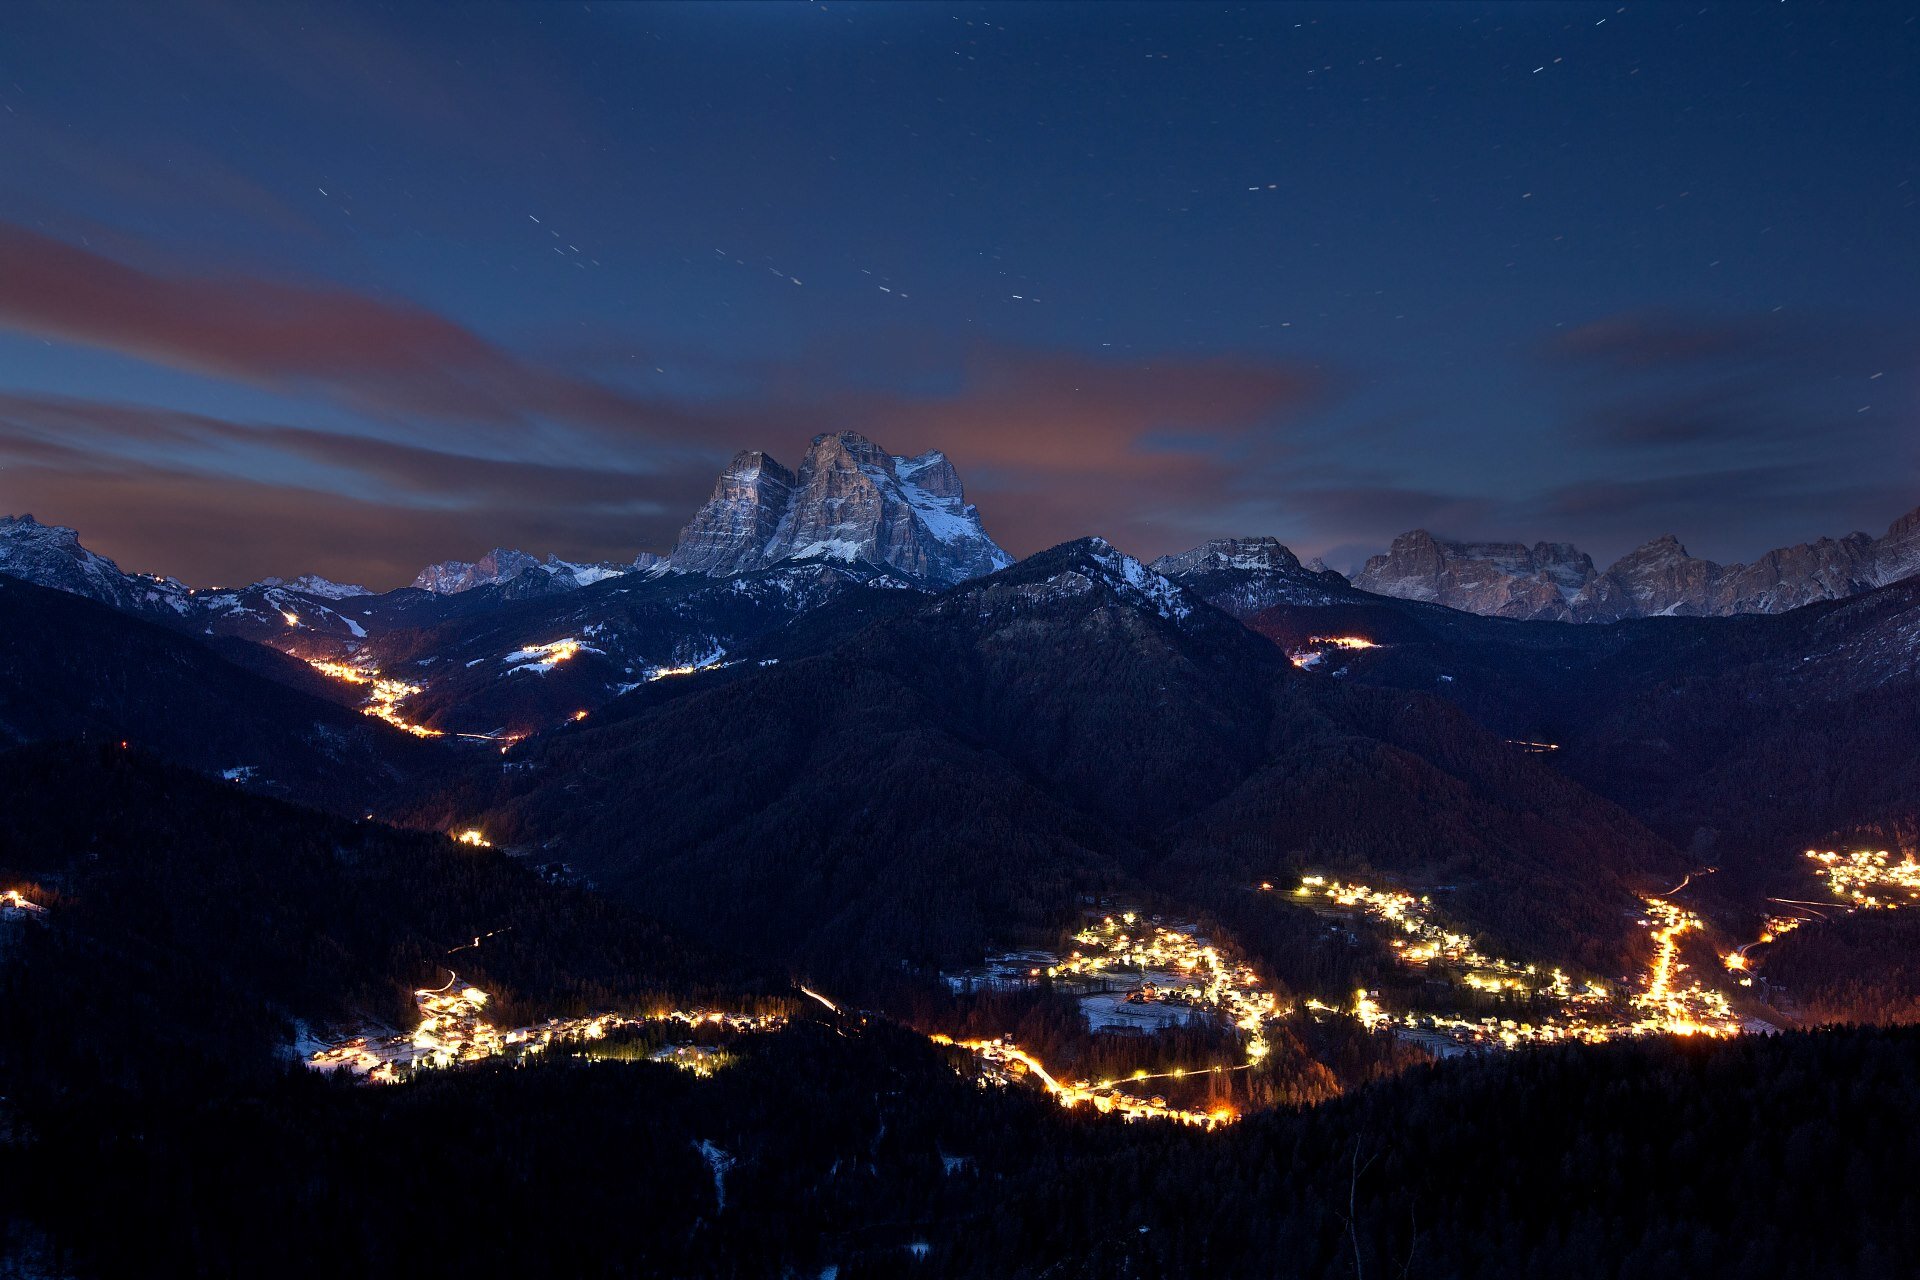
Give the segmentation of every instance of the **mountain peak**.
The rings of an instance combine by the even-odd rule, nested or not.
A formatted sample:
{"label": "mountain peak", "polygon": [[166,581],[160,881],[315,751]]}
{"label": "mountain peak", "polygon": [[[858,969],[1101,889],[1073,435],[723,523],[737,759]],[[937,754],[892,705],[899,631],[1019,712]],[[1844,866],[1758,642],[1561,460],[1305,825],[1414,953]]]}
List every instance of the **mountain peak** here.
{"label": "mountain peak", "polygon": [[1015,596],[1030,603],[1081,597],[1097,591],[1122,603],[1179,624],[1194,614],[1194,602],[1179,585],[1097,535],[1053,546],[978,584],[983,591],[1011,587]]}
{"label": "mountain peak", "polygon": [[857,432],[841,431],[815,436],[797,473],[788,470],[763,452],[738,453],[721,475],[709,499],[684,528],[668,561],[671,570],[724,576],[786,562],[826,561],[879,570],[936,586],[946,586],[1004,567],[1012,561],[986,535],[948,458],[936,450],[913,457],[896,456]]}
{"label": "mountain peak", "polygon": [[1586,592],[1597,573],[1590,557],[1569,543],[1467,542],[1444,540],[1421,528],[1396,537],[1387,553],[1369,558],[1352,585],[1377,594],[1439,603],[1480,613],[1526,619],[1566,619],[1572,616],[1572,601]]}
{"label": "mountain peak", "polygon": [[257,585],[264,587],[277,587],[324,599],[339,600],[372,595],[371,591],[363,586],[338,583],[319,575],[305,574],[291,580],[274,577],[263,578]]}
{"label": "mountain peak", "polygon": [[1717,616],[1740,613],[1777,613],[1817,601],[1842,598],[1920,574],[1920,508],[1895,520],[1879,540],[1859,532],[1771,550],[1748,564],[1723,564],[1692,555],[1673,533],[1646,542],[1597,573],[1590,558],[1570,544],[1539,542],[1529,548],[1517,543],[1447,542],[1422,529],[1396,536],[1388,553],[1370,558],[1353,585],[1377,594],[1428,601],[1492,616],[1598,622],[1656,615]]}
{"label": "mountain peak", "polygon": [[448,561],[430,565],[419,573],[411,586],[438,594],[455,594],[481,586],[498,584],[510,580],[529,569],[539,567],[540,563],[534,556],[520,550],[496,547],[474,562]]}
{"label": "mountain peak", "polygon": [[17,577],[37,585],[85,597],[132,611],[181,612],[190,593],[183,585],[172,580],[124,573],[113,561],[86,548],[73,528],[39,522],[30,514],[0,517],[0,573]]}
{"label": "mountain peak", "polygon": [[1890,542],[1920,531],[1920,505],[1891,523],[1883,539]]}
{"label": "mountain peak", "polygon": [[1346,578],[1316,561],[1314,566],[1303,565],[1292,550],[1272,536],[1216,538],[1188,551],[1164,556],[1153,562],[1152,567],[1208,603],[1242,620],[1278,604],[1324,605],[1353,594]]}
{"label": "mountain peak", "polygon": [[810,454],[831,453],[844,453],[861,461],[879,462],[888,457],[885,451],[861,433],[849,430],[816,434],[810,443]]}
{"label": "mountain peak", "polygon": [[1164,556],[1153,562],[1154,569],[1169,575],[1207,570],[1239,569],[1244,570],[1291,571],[1303,568],[1298,556],[1276,538],[1269,536],[1214,538],[1188,551]]}
{"label": "mountain peak", "polygon": [[1669,533],[1648,541],[1627,554],[1610,566],[1608,572],[1613,573],[1633,564],[1695,560],[1675,535]]}

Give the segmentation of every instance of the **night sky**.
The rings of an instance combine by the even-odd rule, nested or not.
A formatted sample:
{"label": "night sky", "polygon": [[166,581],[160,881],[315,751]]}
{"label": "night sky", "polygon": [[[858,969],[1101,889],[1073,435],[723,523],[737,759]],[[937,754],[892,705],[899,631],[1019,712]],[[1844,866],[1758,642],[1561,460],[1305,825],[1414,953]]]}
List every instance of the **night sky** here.
{"label": "night sky", "polygon": [[856,428],[898,453],[946,449],[996,538],[1019,555],[1090,532],[1149,556],[1224,534],[1272,534],[1341,568],[1415,525],[1453,536],[1572,540],[1603,561],[1664,532],[1720,560],[1888,522],[1920,501],[1920,6],[1859,4],[1177,5],[179,5],[8,4],[0,47],[0,509],[69,525],[124,566],[209,584],[312,571],[386,588],[431,561],[508,545],[591,560],[665,549],[731,452],[761,447],[792,465],[816,431]]}

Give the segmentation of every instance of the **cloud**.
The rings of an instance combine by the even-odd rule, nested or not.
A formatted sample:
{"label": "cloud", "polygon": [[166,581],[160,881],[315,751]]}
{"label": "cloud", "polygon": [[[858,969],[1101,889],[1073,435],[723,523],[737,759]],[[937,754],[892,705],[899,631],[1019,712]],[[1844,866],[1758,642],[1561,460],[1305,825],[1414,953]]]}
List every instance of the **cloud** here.
{"label": "cloud", "polygon": [[311,471],[309,463],[353,475],[358,492],[383,492],[399,498],[457,499],[513,505],[565,501],[604,509],[685,498],[689,475],[711,479],[710,461],[704,454],[678,455],[652,450],[623,459],[604,454],[594,465],[563,464],[526,457],[487,457],[380,436],[269,424],[239,423],[207,415],[151,407],[0,392],[0,449],[33,439],[70,442],[83,455],[101,459],[127,453],[159,453],[231,470],[246,460],[292,475],[307,473],[311,487],[325,487],[323,474]]}
{"label": "cloud", "polygon": [[1558,488],[1524,505],[1517,514],[1546,528],[1574,528],[1605,552],[1604,560],[1666,533],[1675,533],[1693,554],[1723,561],[1749,561],[1767,550],[1859,530],[1878,535],[1893,517],[1920,504],[1920,493],[1908,475],[1892,470],[1865,479],[1834,470],[1812,472],[1801,466],[1731,467],[1717,471],[1587,482]]}
{"label": "cloud", "polygon": [[413,506],[231,476],[196,473],[130,460],[76,466],[42,448],[38,465],[4,465],[9,505],[79,529],[86,544],[133,570],[173,574],[197,585],[239,584],[274,573],[314,572],[379,588],[402,585],[427,563],[457,554],[471,559],[497,544],[535,548],[582,560],[630,560],[638,542],[653,540],[645,529],[677,527],[679,516],[620,522],[598,508],[557,502],[475,506]]}
{"label": "cloud", "polygon": [[1718,559],[1747,560],[1765,549],[1856,528],[1876,530],[1920,498],[1919,330],[1909,320],[1858,315],[1776,312],[1733,316],[1643,309],[1605,317],[1559,335],[1545,349],[1545,369],[1564,383],[1574,444],[1584,446],[1583,469],[1590,477],[1516,504],[1515,517],[1589,541],[1597,556],[1615,554],[1664,533],[1675,533],[1697,553]]}
{"label": "cloud", "polygon": [[510,543],[571,558],[629,560],[638,549],[664,547],[712,484],[713,466],[698,456],[670,456],[660,465],[577,465],[466,454],[381,438],[303,428],[237,423],[210,416],[136,406],[0,393],[0,475],[9,508],[78,527],[89,544],[131,567],[206,583],[243,581],[309,569],[385,587],[408,581],[422,564]]}
{"label": "cloud", "polygon": [[975,346],[937,392],[842,395],[822,402],[810,417],[837,420],[904,454],[937,447],[950,455],[995,538],[1019,555],[1096,531],[1143,556],[1183,548],[1195,540],[1196,518],[1227,498],[1248,472],[1265,468],[1293,451],[1293,426],[1335,393],[1332,377],[1311,365],[1235,356],[1106,360],[1070,352]]}
{"label": "cloud", "polygon": [[[127,528],[127,513],[143,509],[157,531],[178,530],[178,516],[166,504],[186,500],[245,521],[264,491],[288,495],[286,512],[313,516],[312,536],[345,568],[374,585],[391,581],[397,565],[477,552],[513,537],[538,538],[529,550],[626,559],[639,549],[665,549],[709,489],[722,458],[702,447],[571,437],[551,456],[514,441],[496,452],[470,447],[459,431],[388,423],[363,433],[255,423],[142,406],[0,392],[0,459],[10,458],[9,503],[37,494],[45,517],[75,524],[91,536],[95,523]],[[834,394],[824,387],[763,390],[710,412],[722,448],[767,447],[791,461],[815,431],[852,427],[900,454],[941,447],[952,456],[993,535],[1018,554],[1097,531],[1146,556],[1191,545],[1248,472],[1289,456],[1291,423],[1329,394],[1329,379],[1311,367],[1229,358],[1109,362],[1064,353],[982,348],[937,392]],[[198,580],[291,572],[262,542],[240,551],[199,534],[164,533],[129,542],[141,550],[140,566]],[[356,513],[357,526],[403,530],[402,546],[345,554],[326,523],[341,502]],[[114,514],[49,473],[112,477]],[[326,367],[377,362],[352,347]],[[470,544],[432,540],[484,529]]]}
{"label": "cloud", "polygon": [[[1333,394],[1333,379],[1314,365],[1234,355],[1113,360],[1064,351],[978,344],[955,350],[938,339],[886,340],[805,369],[764,369],[731,398],[703,404],[652,399],[520,357],[431,309],[344,289],[249,276],[214,276],[136,266],[137,247],[115,258],[12,224],[0,223],[0,326],[283,393],[317,395],[369,419],[360,435],[229,424],[136,410],[85,409],[86,431],[113,436],[113,447],[168,471],[227,474],[409,505],[497,503],[522,509],[568,502],[604,509],[625,493],[625,509],[683,499],[689,511],[706,485],[690,477],[732,448],[759,447],[794,453],[815,432],[853,427],[900,453],[941,447],[953,457],[996,537],[1020,553],[1097,530],[1146,554],[1179,548],[1205,535],[1208,515],[1236,490],[1290,454],[1292,427]],[[261,452],[304,459],[334,479],[258,464]],[[572,466],[555,466],[537,446],[557,440]],[[849,390],[871,368],[882,390]],[[651,546],[670,543],[672,530],[647,529]],[[34,410],[43,427],[54,410],[44,401]],[[252,450],[256,465],[238,466],[233,455]]]}
{"label": "cloud", "polygon": [[1574,417],[1586,439],[1603,447],[1632,451],[1663,450],[1698,454],[1735,445],[1780,454],[1847,448],[1863,451],[1890,450],[1900,432],[1912,429],[1911,377],[1920,361],[1920,332],[1910,322],[1781,313],[1741,316],[1700,316],[1661,311],[1636,311],[1605,317],[1562,334],[1547,348],[1553,372],[1571,376],[1579,404]]}
{"label": "cloud", "polygon": [[22,227],[0,222],[0,325],[24,333],[118,352],[170,367],[283,391],[316,391],[364,412],[499,426],[523,426],[544,418],[619,433],[663,437],[698,437],[716,425],[700,413],[523,361],[459,324],[420,306],[334,288],[246,277],[170,275],[151,272]]}

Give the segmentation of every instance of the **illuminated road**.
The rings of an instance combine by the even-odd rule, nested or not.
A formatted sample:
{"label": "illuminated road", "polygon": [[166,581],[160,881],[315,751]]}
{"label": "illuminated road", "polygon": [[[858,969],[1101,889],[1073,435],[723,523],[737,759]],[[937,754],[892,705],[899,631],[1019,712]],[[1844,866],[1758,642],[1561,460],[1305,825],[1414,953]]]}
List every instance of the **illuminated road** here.
{"label": "illuminated road", "polygon": [[[423,686],[381,675],[378,669],[363,663],[352,664],[318,659],[304,659],[314,670],[333,679],[368,687],[368,700],[361,708],[362,713],[379,719],[409,734],[425,738],[454,737],[466,740],[505,744],[501,750],[522,739],[523,734],[447,732],[407,720],[401,709],[403,702],[425,691]],[[545,656],[546,666],[565,660],[577,651],[577,647]],[[543,653],[556,646],[542,646],[537,650],[526,651]]]}
{"label": "illuminated road", "polygon": [[[1232,1067],[1207,1067],[1150,1074],[1143,1071],[1109,1080],[1060,1080],[1032,1053],[1008,1040],[953,1040],[941,1034],[931,1037],[936,1044],[956,1044],[975,1053],[988,1080],[1005,1083],[1022,1078],[1035,1079],[1063,1108],[1085,1107],[1131,1120],[1161,1119],[1210,1129],[1234,1121],[1236,1112],[1225,1106],[1202,1111],[1180,1107],[1156,1096],[1137,1096],[1130,1091],[1153,1081],[1197,1079],[1249,1070],[1270,1052],[1269,1023],[1288,1012],[1248,965],[1237,961],[1191,930],[1141,920],[1136,913],[1105,917],[1074,935],[1075,950],[1044,969],[1050,978],[1118,979],[1135,985],[1127,1001],[1147,1005],[1165,1005],[1218,1019],[1242,1033],[1246,1061]],[[1146,975],[1160,975],[1161,982],[1149,981]]]}
{"label": "illuminated road", "polygon": [[[1652,1035],[1726,1037],[1743,1027],[1725,995],[1692,976],[1682,954],[1687,938],[1706,929],[1703,919],[1668,899],[1689,886],[1696,871],[1664,896],[1642,899],[1653,951],[1645,973],[1633,990],[1617,991],[1600,982],[1577,984],[1563,971],[1485,954],[1466,933],[1444,926],[1428,898],[1308,875],[1287,898],[1320,909],[1367,917],[1386,928],[1399,962],[1481,993],[1509,993],[1556,1010],[1538,1021],[1452,1013],[1392,1012],[1364,989],[1342,1005],[1309,998],[1301,1007],[1316,1017],[1352,1017],[1367,1029],[1491,1050],[1557,1042],[1596,1043]],[[1290,1013],[1250,968],[1192,930],[1142,920],[1132,912],[1103,918],[1074,935],[1075,949],[1044,968],[1048,977],[1135,981],[1127,1002],[1169,1005],[1221,1020],[1244,1035],[1245,1062],[1100,1080],[1063,1080],[1034,1054],[1009,1040],[928,1038],[972,1053],[986,1081],[1034,1081],[1063,1107],[1214,1129],[1238,1118],[1232,1108],[1189,1109],[1146,1094],[1145,1086],[1250,1070],[1268,1054],[1271,1023]],[[502,1031],[484,1017],[489,996],[449,971],[446,983],[414,993],[421,1020],[410,1036],[359,1037],[314,1053],[307,1061],[316,1069],[346,1069],[373,1081],[390,1081],[415,1071],[544,1052],[554,1044],[598,1040],[614,1030],[669,1024],[756,1033],[785,1026],[785,1017],[691,1009],[641,1016],[606,1013]],[[1881,854],[1810,854],[1844,911],[1895,909],[1920,902],[1920,865]],[[1770,917],[1760,937],[1722,958],[1736,976],[1749,970],[1748,952],[1823,914],[1835,904],[1771,898],[1804,914]],[[837,1002],[804,985],[798,991],[836,1017],[843,1013]],[[677,1051],[666,1060],[705,1070],[707,1055]],[[0,897],[0,904],[20,911],[37,909],[14,891]],[[490,933],[448,952],[477,948]]]}
{"label": "illuminated road", "polygon": [[[490,997],[474,986],[458,986],[458,973],[448,968],[449,978],[442,986],[414,992],[420,1020],[413,1033],[404,1036],[358,1037],[313,1053],[306,1064],[315,1070],[346,1070],[374,1082],[391,1082],[412,1071],[446,1068],[504,1057],[513,1059],[542,1053],[556,1044],[599,1041],[615,1030],[665,1026],[722,1029],[738,1033],[772,1031],[787,1023],[783,1015],[753,1015],[711,1010],[675,1010],[647,1017],[605,1013],[582,1018],[552,1019],[538,1025],[502,1031],[487,1021],[483,1013]],[[698,1056],[663,1059],[698,1069],[707,1059]]]}
{"label": "illuminated road", "polygon": [[[1806,924],[1829,924],[1835,911],[1843,917],[1859,911],[1893,911],[1920,905],[1920,865],[1910,855],[1895,862],[1889,851],[1858,851],[1845,855],[1830,851],[1807,850],[1804,855],[1812,864],[1813,876],[1826,882],[1834,898],[1825,902],[1769,896],[1767,902],[1789,908],[1792,913],[1768,916],[1759,937],[1723,957],[1729,970],[1745,974],[1754,970],[1753,949],[1770,943]],[[1741,985],[1751,985],[1752,977],[1741,977]]]}
{"label": "illuminated road", "polygon": [[1291,896],[1323,909],[1337,908],[1371,918],[1396,934],[1389,943],[1405,966],[1454,978],[1460,985],[1479,992],[1520,994],[1553,1007],[1557,1013],[1538,1020],[1449,1013],[1389,1012],[1365,989],[1356,993],[1347,1007],[1310,999],[1307,1009],[1322,1016],[1346,1014],[1371,1029],[1435,1035],[1464,1047],[1513,1049],[1525,1045],[1570,1041],[1588,1044],[1644,1035],[1721,1036],[1736,1034],[1741,1025],[1724,995],[1682,975],[1688,967],[1679,958],[1683,938],[1705,926],[1699,917],[1662,898],[1643,898],[1646,914],[1639,923],[1651,931],[1655,954],[1637,991],[1623,995],[1596,981],[1576,986],[1566,972],[1483,954],[1468,935],[1442,926],[1428,898],[1308,875]]}

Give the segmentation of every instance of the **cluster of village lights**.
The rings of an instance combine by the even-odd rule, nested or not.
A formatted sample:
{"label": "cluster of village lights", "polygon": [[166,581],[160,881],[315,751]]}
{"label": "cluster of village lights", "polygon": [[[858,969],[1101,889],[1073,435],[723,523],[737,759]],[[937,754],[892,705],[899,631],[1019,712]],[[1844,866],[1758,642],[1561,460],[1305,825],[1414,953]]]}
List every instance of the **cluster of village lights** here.
{"label": "cluster of village lights", "polygon": [[1074,935],[1076,950],[1043,971],[1050,977],[1100,978],[1152,970],[1177,975],[1177,981],[1161,987],[1143,983],[1135,998],[1209,1011],[1240,1030],[1245,1036],[1245,1061],[1237,1066],[1184,1069],[1158,1073],[1136,1072],[1122,1079],[1062,1081],[1052,1074],[1036,1056],[1008,1040],[953,1040],[941,1034],[931,1037],[936,1044],[956,1044],[977,1054],[985,1080],[1003,1082],[1019,1076],[1036,1080],[1064,1108],[1086,1107],[1130,1120],[1163,1119],[1210,1129],[1233,1121],[1237,1114],[1226,1105],[1198,1111],[1169,1103],[1165,1098],[1132,1092],[1161,1079],[1184,1080],[1250,1069],[1270,1052],[1268,1023],[1288,1012],[1249,966],[1227,956],[1220,948],[1191,932],[1142,921],[1134,912],[1108,916]]}
{"label": "cluster of village lights", "polygon": [[[411,1071],[452,1067],[504,1057],[515,1059],[540,1054],[556,1044],[598,1041],[616,1030],[666,1026],[739,1032],[766,1032],[786,1024],[783,1014],[747,1014],[708,1010],[674,1010],[649,1017],[607,1013],[572,1019],[552,1019],[533,1026],[501,1030],[484,1016],[490,996],[475,986],[459,984],[456,974],[442,987],[414,992],[420,1020],[410,1036],[358,1037],[313,1053],[306,1061],[315,1070],[345,1070],[376,1083],[392,1082]],[[718,1059],[709,1054],[676,1052],[669,1048],[658,1059],[704,1075]]]}
{"label": "cluster of village lights", "polygon": [[[1566,973],[1487,954],[1467,934],[1443,925],[1429,897],[1307,875],[1290,895],[1317,907],[1363,915],[1390,930],[1389,945],[1407,967],[1451,973],[1468,989],[1522,996],[1556,1010],[1538,1021],[1452,1013],[1392,1012],[1382,1007],[1377,994],[1358,989],[1346,1008],[1310,998],[1302,1006],[1313,1015],[1351,1017],[1371,1031],[1436,1035],[1464,1046],[1508,1049],[1553,1042],[1598,1043],[1621,1038],[1657,1035],[1726,1037],[1742,1026],[1725,995],[1691,977],[1681,955],[1685,938],[1706,928],[1700,916],[1660,897],[1644,897],[1640,925],[1649,930],[1653,956],[1634,990],[1617,992],[1594,980],[1577,984]],[[930,1038],[974,1053],[986,1081],[1035,1080],[1061,1105],[1134,1119],[1158,1119],[1211,1129],[1236,1120],[1233,1108],[1188,1109],[1146,1091],[1158,1079],[1184,1080],[1251,1069],[1270,1052],[1269,1026],[1289,1011],[1250,967],[1190,930],[1146,921],[1128,912],[1104,917],[1074,935],[1075,950],[1033,976],[1096,978],[1156,973],[1176,975],[1172,982],[1143,983],[1132,999],[1176,1004],[1210,1013],[1244,1033],[1245,1062],[1100,1080],[1062,1080],[1035,1055],[1008,1040]],[[441,988],[415,992],[421,1021],[410,1036],[359,1038],[313,1054],[309,1064],[319,1069],[347,1069],[375,1081],[393,1080],[412,1070],[540,1053],[559,1042],[600,1040],[615,1029],[667,1024],[767,1032],[785,1024],[783,1016],[678,1010],[650,1017],[603,1014],[502,1031],[486,1020],[487,994],[452,978]],[[1881,852],[1844,855],[1808,851],[1815,868],[1847,910],[1888,909],[1920,901],[1920,864]],[[1770,917],[1758,940],[1722,958],[1734,975],[1748,971],[1747,948],[1773,941],[1803,923],[1802,916]],[[723,1058],[681,1046],[655,1056],[704,1073]],[[477,828],[454,833],[461,844],[488,845]],[[0,904],[36,909],[15,890],[0,896]]]}
{"label": "cluster of village lights", "polygon": [[403,701],[423,691],[421,686],[397,679],[383,676],[374,668],[326,660],[308,659],[309,665],[322,674],[347,683],[367,686],[369,701],[362,711],[415,736],[424,737],[441,737],[443,731],[407,721],[398,708]]}
{"label": "cluster of village lights", "polygon": [[1814,874],[1826,881],[1835,898],[1841,900],[1848,909],[1891,910],[1906,905],[1920,904],[1920,864],[1909,855],[1895,862],[1888,851],[1858,852],[1843,855],[1830,851],[1807,850],[1805,856],[1814,863]]}
{"label": "cluster of village lights", "polygon": [[1561,968],[1547,969],[1481,953],[1469,936],[1440,925],[1428,897],[1307,875],[1294,892],[1296,897],[1362,914],[1394,930],[1390,943],[1402,962],[1414,968],[1459,970],[1461,984],[1478,991],[1524,995],[1555,1007],[1556,1014],[1540,1019],[1473,1017],[1457,1013],[1390,1013],[1365,989],[1358,991],[1347,1010],[1314,999],[1305,1004],[1315,1014],[1348,1013],[1371,1030],[1399,1029],[1436,1035],[1463,1045],[1508,1048],[1563,1041],[1596,1043],[1623,1037],[1659,1034],[1721,1036],[1735,1034],[1740,1024],[1723,994],[1694,981],[1680,981],[1687,966],[1678,958],[1683,937],[1704,927],[1700,917],[1660,898],[1645,898],[1641,925],[1652,931],[1654,955],[1639,990],[1621,1000],[1602,983],[1588,981],[1577,986]]}
{"label": "cluster of village lights", "polygon": [[1328,650],[1360,651],[1379,647],[1375,641],[1359,636],[1310,636],[1304,648],[1291,652],[1288,657],[1294,666],[1305,669],[1318,665],[1324,658]]}
{"label": "cluster of village lights", "polygon": [[[432,738],[447,736],[445,731],[410,721],[401,713],[401,702],[423,692],[423,686],[383,675],[372,666],[319,659],[307,659],[308,665],[321,674],[350,684],[367,686],[368,700],[362,711],[414,736]],[[459,733],[452,736],[504,744],[500,748],[503,753],[524,735],[495,733],[491,734]],[[571,656],[575,649],[549,659],[557,662]],[[580,711],[574,718],[584,718],[586,712]]]}
{"label": "cluster of village lights", "polygon": [[16,888],[0,892],[0,909],[30,915],[44,915],[46,908],[27,897],[24,891]]}
{"label": "cluster of village lights", "polygon": [[[1909,853],[1896,860],[1888,850],[1847,852],[1809,850],[1803,856],[1812,863],[1812,874],[1826,883],[1835,900],[1834,906],[1845,913],[1899,909],[1920,904],[1920,864]],[[1787,908],[1787,913],[1769,915],[1758,938],[1724,955],[1723,962],[1743,986],[1751,986],[1756,963],[1752,949],[1771,943],[1812,920],[1825,919],[1825,904],[1794,899],[1771,899]]]}

